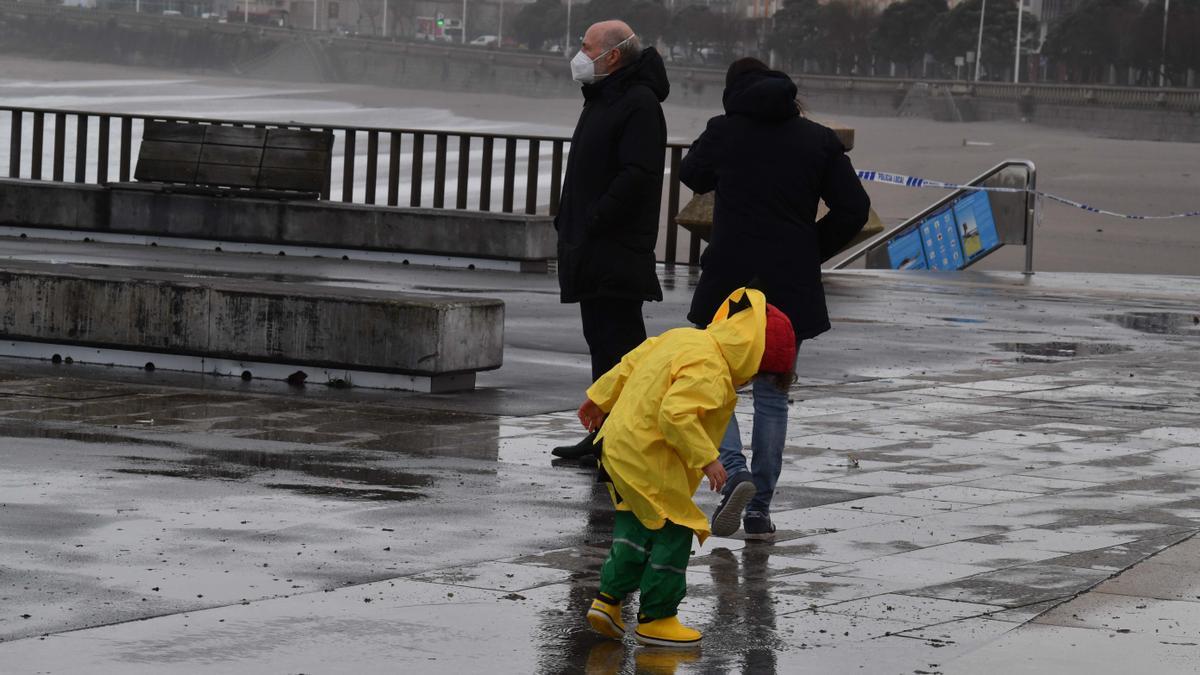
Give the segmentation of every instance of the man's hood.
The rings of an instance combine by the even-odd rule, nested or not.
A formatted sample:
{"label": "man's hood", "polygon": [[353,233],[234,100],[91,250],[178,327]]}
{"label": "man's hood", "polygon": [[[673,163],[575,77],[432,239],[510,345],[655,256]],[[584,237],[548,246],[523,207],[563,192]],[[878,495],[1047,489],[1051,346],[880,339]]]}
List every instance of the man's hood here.
{"label": "man's hood", "polygon": [[665,101],[669,94],[670,88],[663,60],[654,47],[645,48],[633,63],[619,69],[611,75],[603,78],[594,83],[583,86],[584,95],[589,98],[602,92],[622,93],[637,84],[642,84],[650,88],[660,102]]}
{"label": "man's hood", "polygon": [[738,114],[765,120],[782,120],[799,115],[796,104],[797,86],[786,74],[778,71],[757,71],[744,74],[733,81],[723,92],[723,103],[726,113],[730,115]]}
{"label": "man's hood", "polygon": [[766,309],[767,303],[762,291],[742,288],[734,291],[720,306],[706,330],[717,343],[727,361],[735,388],[750,380],[759,370],[765,346]]}

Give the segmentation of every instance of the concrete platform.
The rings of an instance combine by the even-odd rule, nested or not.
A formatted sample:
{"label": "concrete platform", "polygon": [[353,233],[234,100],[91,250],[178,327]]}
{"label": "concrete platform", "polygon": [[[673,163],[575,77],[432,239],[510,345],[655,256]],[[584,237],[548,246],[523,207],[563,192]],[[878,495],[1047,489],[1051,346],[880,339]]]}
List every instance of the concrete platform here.
{"label": "concrete platform", "polygon": [[[0,663],[13,672],[511,672],[966,673],[989,672],[1192,672],[1191,637],[1122,623],[1109,632],[1109,595],[1136,594],[1179,605],[1134,602],[1127,611],[1190,626],[1190,604],[1117,575],[1144,559],[1195,573],[1195,556],[1176,547],[1200,530],[1196,493],[1200,472],[1200,332],[1196,278],[1049,274],[849,272],[827,276],[835,331],[803,345],[774,517],[780,532],[775,544],[716,538],[695,549],[682,617],[707,633],[701,652],[674,654],[598,639],[582,621],[611,533],[611,508],[591,471],[550,465],[548,449],[580,437],[573,415],[588,377],[575,307],[558,305],[552,277],[258,257],[170,254],[154,259],[157,266],[362,288],[496,295],[506,302],[505,365],[479,377],[479,391],[448,396],[282,387],[0,359],[0,645]],[[6,248],[4,256],[120,265],[120,250],[24,240]],[[663,271],[666,302],[645,307],[652,333],[682,323],[693,279]],[[1077,597],[1093,604],[1076,619],[1052,608]],[[1074,635],[1086,630],[1088,658],[1075,663]],[[748,440],[749,400],[738,406]],[[710,511],[716,499],[704,491],[697,498]]]}

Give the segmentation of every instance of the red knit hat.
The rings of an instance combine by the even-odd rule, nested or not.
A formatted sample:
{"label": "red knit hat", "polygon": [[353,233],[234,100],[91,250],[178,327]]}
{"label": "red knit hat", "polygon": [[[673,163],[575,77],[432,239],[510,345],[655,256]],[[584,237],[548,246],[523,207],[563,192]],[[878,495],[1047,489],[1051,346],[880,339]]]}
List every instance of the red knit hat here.
{"label": "red knit hat", "polygon": [[766,323],[764,351],[759,371],[771,373],[789,373],[793,372],[796,356],[796,343],[794,331],[791,323],[787,316],[773,305],[767,303],[766,312]]}

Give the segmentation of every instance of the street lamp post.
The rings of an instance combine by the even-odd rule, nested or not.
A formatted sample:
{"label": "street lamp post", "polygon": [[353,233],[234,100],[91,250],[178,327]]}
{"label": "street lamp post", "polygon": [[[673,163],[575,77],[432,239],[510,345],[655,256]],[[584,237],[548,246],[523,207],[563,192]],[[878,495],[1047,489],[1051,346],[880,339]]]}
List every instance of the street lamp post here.
{"label": "street lamp post", "polygon": [[249,0],[245,0],[244,5],[244,23],[248,24],[249,20]]}
{"label": "street lamp post", "polygon": [[984,20],[986,12],[986,0],[982,1],[977,47],[975,54],[975,67],[974,80],[978,83],[980,76],[981,55]]}
{"label": "street lamp post", "polygon": [[563,54],[568,54],[571,42],[570,38],[571,26],[572,0],[567,0],[566,26],[563,46],[562,51]]}
{"label": "street lamp post", "polygon": [[1165,87],[1166,67],[1166,56],[1167,34],[1170,0],[1165,0],[1164,7],[1164,15],[1162,37],[1159,80],[1159,87]]}
{"label": "street lamp post", "polygon": [[461,27],[462,36],[461,43],[466,45],[467,39],[467,0],[463,0]]}
{"label": "street lamp post", "polygon": [[1016,36],[1016,42],[1013,80],[1014,84],[1019,83],[1021,62],[1020,57],[1021,47],[1023,7],[1025,0],[1017,0],[1018,4],[1018,16]]}
{"label": "street lamp post", "polygon": [[500,0],[500,7],[497,41],[497,48],[502,48],[503,44],[504,9],[505,5],[504,0]]}
{"label": "street lamp post", "polygon": [[388,7],[388,0],[383,0],[382,13],[382,37],[387,38],[388,34],[388,25],[387,21]]}

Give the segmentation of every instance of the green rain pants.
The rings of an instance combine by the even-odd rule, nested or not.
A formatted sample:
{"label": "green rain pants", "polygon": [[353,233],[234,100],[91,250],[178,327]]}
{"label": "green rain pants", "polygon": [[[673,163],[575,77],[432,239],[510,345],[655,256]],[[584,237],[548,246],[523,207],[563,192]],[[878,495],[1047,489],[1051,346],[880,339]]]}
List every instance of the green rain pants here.
{"label": "green rain pants", "polygon": [[668,521],[660,530],[649,530],[630,511],[617,511],[610,552],[601,569],[600,598],[612,604],[619,604],[629,592],[640,589],[639,623],[676,615],[678,606],[686,594],[686,570],[691,553],[693,530]]}

